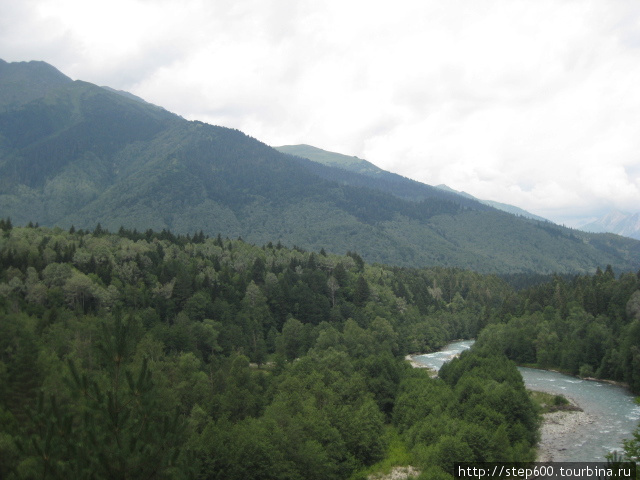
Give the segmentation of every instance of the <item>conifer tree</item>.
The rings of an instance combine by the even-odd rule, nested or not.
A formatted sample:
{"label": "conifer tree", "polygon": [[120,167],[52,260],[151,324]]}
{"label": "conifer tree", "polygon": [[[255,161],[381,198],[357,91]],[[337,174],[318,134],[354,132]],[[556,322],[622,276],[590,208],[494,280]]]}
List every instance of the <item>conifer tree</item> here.
{"label": "conifer tree", "polygon": [[132,336],[130,321],[123,322],[117,316],[111,325],[103,324],[102,337],[96,347],[108,374],[106,378],[83,370],[72,360],[68,361],[69,374],[67,381],[72,401],[61,404],[55,395],[41,396],[37,408],[32,415],[35,431],[28,444],[20,444],[21,450],[30,452],[38,460],[41,478],[110,479],[166,478],[189,478],[191,468],[181,447],[186,437],[183,422],[177,410],[170,412],[157,395],[146,358],[136,372],[131,368]]}

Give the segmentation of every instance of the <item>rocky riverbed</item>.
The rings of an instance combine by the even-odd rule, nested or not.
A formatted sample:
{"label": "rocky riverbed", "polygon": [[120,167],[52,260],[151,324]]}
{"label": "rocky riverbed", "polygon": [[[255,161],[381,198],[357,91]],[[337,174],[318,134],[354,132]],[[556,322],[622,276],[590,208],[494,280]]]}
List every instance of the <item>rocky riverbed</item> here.
{"label": "rocky riverbed", "polygon": [[406,480],[415,478],[419,476],[421,472],[415,468],[411,466],[397,466],[392,469],[390,473],[386,474],[374,474],[368,476],[368,480]]}
{"label": "rocky riverbed", "polygon": [[542,462],[548,462],[557,460],[557,456],[566,449],[571,444],[575,442],[575,437],[574,432],[582,426],[593,423],[593,418],[587,413],[583,411],[576,411],[564,410],[545,414],[543,416],[543,424],[541,430],[541,437],[538,447],[538,454],[537,461]]}

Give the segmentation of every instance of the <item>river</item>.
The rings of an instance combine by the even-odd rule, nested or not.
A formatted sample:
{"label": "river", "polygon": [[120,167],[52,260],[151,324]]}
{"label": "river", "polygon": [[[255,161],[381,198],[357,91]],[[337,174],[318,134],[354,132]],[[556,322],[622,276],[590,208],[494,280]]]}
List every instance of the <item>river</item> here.
{"label": "river", "polygon": [[[584,380],[555,372],[519,367],[527,388],[555,394],[562,394],[584,410],[573,430],[560,438],[554,439],[553,461],[604,461],[606,454],[614,450],[620,451],[622,440],[631,438],[640,418],[640,406],[634,402],[634,396],[625,388],[607,383]],[[473,340],[453,342],[439,352],[412,357],[415,361],[437,370],[446,362],[462,351],[471,347]]]}

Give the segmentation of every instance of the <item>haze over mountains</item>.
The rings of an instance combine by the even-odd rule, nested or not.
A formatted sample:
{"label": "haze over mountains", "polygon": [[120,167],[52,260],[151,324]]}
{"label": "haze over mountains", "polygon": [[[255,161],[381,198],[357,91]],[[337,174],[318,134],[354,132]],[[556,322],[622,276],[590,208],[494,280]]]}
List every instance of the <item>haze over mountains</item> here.
{"label": "haze over mountains", "polygon": [[[412,197],[410,192],[417,182],[383,170],[371,163],[363,159],[334,152],[327,151],[308,145],[285,145],[287,146],[273,147],[279,151],[308,159],[321,164],[366,175],[373,178],[383,178],[394,179],[401,185],[396,194],[401,197],[412,198],[422,198],[419,194]],[[579,227],[580,230],[597,233],[613,233],[631,238],[640,239],[640,213],[633,214],[616,211],[612,211],[602,217]],[[550,222],[545,218],[541,217],[516,206],[485,199],[479,199],[465,192],[457,191],[444,184],[434,186],[444,191],[456,194],[512,214],[544,222]],[[428,186],[420,184],[423,188]]]}
{"label": "haze over mountains", "polygon": [[590,234],[506,213],[476,200],[384,171],[361,159],[314,162],[299,151],[280,152],[236,130],[189,121],[131,95],[80,81],[73,81],[45,62],[0,63],[0,217],[10,217],[16,225],[34,222],[49,226],[93,228],[98,224],[113,231],[122,226],[140,231],[169,229],[175,233],[198,233],[238,237],[257,244],[270,242],[341,253],[354,249],[369,261],[411,266],[442,265],[499,273],[532,272],[591,272],[610,264],[618,271],[640,268],[640,242],[610,234]]}
{"label": "haze over mountains", "polygon": [[610,232],[640,240],[640,212],[632,213],[621,212],[614,210],[594,221],[582,226],[581,229],[590,232]]}

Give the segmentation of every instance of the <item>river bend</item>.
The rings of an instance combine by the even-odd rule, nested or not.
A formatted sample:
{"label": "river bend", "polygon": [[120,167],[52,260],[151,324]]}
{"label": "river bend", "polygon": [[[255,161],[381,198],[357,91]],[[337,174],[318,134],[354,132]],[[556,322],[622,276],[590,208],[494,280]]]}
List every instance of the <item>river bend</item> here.
{"label": "river bend", "polygon": [[[577,425],[575,429],[561,439],[553,456],[553,461],[604,461],[606,453],[621,449],[622,440],[630,438],[640,419],[640,406],[635,403],[633,395],[623,387],[602,382],[584,380],[555,372],[519,367],[527,388],[565,396],[584,410],[586,420]],[[437,371],[444,363],[472,345],[473,340],[452,343],[440,351],[429,354],[414,356],[413,360]]]}

